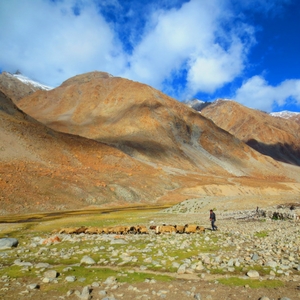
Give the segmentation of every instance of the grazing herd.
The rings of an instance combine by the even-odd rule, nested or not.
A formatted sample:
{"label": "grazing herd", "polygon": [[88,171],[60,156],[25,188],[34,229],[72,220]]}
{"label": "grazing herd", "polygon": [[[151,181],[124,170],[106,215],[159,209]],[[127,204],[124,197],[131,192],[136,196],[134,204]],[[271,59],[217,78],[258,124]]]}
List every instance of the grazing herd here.
{"label": "grazing herd", "polygon": [[122,226],[100,227],[87,227],[83,226],[79,227],[75,227],[63,228],[52,233],[67,234],[79,234],[83,233],[88,234],[115,234],[119,235],[134,234],[148,234],[153,231],[155,234],[174,233],[184,234],[184,233],[188,234],[195,233],[204,233],[206,229],[202,226],[194,225],[185,224],[187,225],[167,225],[162,225],[157,226],[153,225],[148,228],[144,225],[128,226]]}

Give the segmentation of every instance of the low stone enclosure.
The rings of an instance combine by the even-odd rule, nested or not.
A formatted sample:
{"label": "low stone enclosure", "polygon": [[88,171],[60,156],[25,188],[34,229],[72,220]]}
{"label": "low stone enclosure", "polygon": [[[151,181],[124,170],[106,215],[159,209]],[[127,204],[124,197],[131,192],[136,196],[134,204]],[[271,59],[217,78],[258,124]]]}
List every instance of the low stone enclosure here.
{"label": "low stone enclosure", "polygon": [[227,213],[220,214],[222,219],[245,219],[260,218],[264,218],[276,220],[291,220],[300,221],[300,202],[296,203],[289,203],[283,204],[265,209],[258,208],[251,210],[238,211]]}
{"label": "low stone enclosure", "polygon": [[72,227],[64,228],[57,230],[51,233],[68,234],[79,234],[83,233],[88,234],[117,234],[121,235],[128,234],[147,234],[151,231],[155,232],[155,234],[172,233],[188,234],[193,233],[204,233],[206,229],[202,226],[194,225],[185,224],[187,225],[158,225],[160,226],[152,225],[148,229],[145,225],[127,226],[123,226],[101,227],[87,227],[83,226],[79,227]]}

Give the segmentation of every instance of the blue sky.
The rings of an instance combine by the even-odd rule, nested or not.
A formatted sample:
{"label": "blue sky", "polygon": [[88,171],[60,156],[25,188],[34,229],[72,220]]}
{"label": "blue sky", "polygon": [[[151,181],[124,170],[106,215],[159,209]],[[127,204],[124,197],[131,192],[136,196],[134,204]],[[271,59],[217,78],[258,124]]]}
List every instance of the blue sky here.
{"label": "blue sky", "polygon": [[218,98],[229,98],[249,107],[269,112],[285,110],[300,111],[300,1],[296,0],[156,0],[9,0],[0,2],[0,71],[7,71],[13,73],[19,70],[25,75],[44,84],[55,87],[59,85],[65,80],[75,75],[96,70],[108,72],[114,76],[119,76],[148,84],[181,101],[196,98],[207,101],[212,101]]}

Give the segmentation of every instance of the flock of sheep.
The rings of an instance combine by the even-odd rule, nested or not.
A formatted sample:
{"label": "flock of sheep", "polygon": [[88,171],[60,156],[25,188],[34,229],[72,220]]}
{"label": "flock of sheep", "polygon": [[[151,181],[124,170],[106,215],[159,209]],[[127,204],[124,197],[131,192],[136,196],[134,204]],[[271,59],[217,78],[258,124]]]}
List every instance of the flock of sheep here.
{"label": "flock of sheep", "polygon": [[131,234],[149,234],[149,229],[157,234],[168,233],[181,233],[179,234],[188,233],[186,234],[195,233],[204,233],[206,229],[202,226],[194,225],[185,224],[187,225],[161,225],[157,226],[153,225],[148,228],[144,225],[126,226],[98,227],[87,227],[83,226],[79,227],[63,228],[55,232],[61,234],[78,234],[82,233],[89,234],[116,234],[120,235]]}

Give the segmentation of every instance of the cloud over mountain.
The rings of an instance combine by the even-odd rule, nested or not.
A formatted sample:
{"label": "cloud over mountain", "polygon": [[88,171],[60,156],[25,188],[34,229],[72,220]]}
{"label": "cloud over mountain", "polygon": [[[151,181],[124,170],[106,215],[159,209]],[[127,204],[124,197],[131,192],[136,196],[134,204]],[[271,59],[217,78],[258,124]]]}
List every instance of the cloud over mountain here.
{"label": "cloud over mountain", "polygon": [[[289,101],[289,97],[299,97],[299,92],[295,89],[288,95],[283,92],[280,101],[273,99],[271,94],[265,92],[265,85],[255,84],[260,90],[254,94],[263,93],[266,98],[253,101],[251,94],[255,77],[263,75],[264,69],[248,77],[247,72],[260,64],[255,60],[250,63],[251,51],[258,46],[257,34],[262,31],[262,24],[253,22],[255,13],[260,22],[264,12],[270,17],[279,15],[290,2],[286,0],[268,1],[211,0],[207,1],[192,0],[154,1],[129,1],[109,0],[105,1],[87,0],[50,0],[22,1],[12,0],[0,2],[0,25],[2,29],[0,33],[1,50],[0,55],[0,70],[13,73],[19,69],[27,76],[50,86],[58,86],[65,80],[75,75],[96,70],[108,72],[112,74],[148,84],[180,100],[184,100],[205,95],[207,100],[220,97],[232,98],[235,94],[243,104],[255,103],[256,108],[269,109],[275,105],[283,105]],[[242,78],[253,83],[250,89],[249,85],[240,87]],[[285,85],[285,81],[281,79],[279,85]],[[222,90],[222,95],[216,94]]]}
{"label": "cloud over mountain", "polygon": [[275,86],[270,85],[262,76],[254,76],[243,83],[243,84],[236,92],[235,99],[240,103],[248,106],[254,108],[260,108],[261,110],[270,111],[276,106],[282,106],[286,101],[295,102],[299,105],[300,103],[300,80],[291,79],[280,83],[279,85]]}
{"label": "cloud over mountain", "polygon": [[[171,91],[178,96],[191,95],[199,91],[212,92],[235,78],[243,70],[247,52],[254,40],[252,27],[242,23],[240,29],[233,28],[228,34],[223,24],[232,22],[233,16],[226,2],[214,1],[205,2],[191,1],[169,9],[151,6],[144,8],[142,15],[148,13],[147,20],[135,26],[141,26],[138,31],[132,29],[127,33],[129,37],[122,37],[116,29],[118,25],[107,19],[103,6],[98,7],[94,1],[87,1],[82,2],[74,1],[21,1],[13,1],[1,4],[1,27],[8,29],[1,32],[0,38],[4,46],[0,58],[2,69],[12,71],[19,68],[28,75],[52,86],[57,86],[64,80],[76,74],[97,69],[146,83],[160,89],[168,89],[167,84],[175,76],[184,76],[187,84]],[[132,51],[126,50],[126,43],[131,46]],[[130,23],[132,22],[129,10],[127,14]],[[123,9],[116,6],[113,12]]]}

